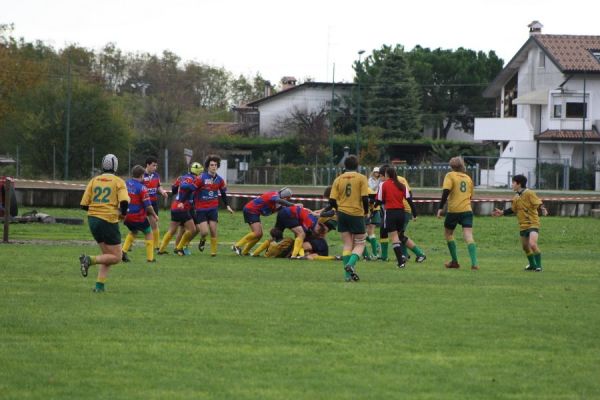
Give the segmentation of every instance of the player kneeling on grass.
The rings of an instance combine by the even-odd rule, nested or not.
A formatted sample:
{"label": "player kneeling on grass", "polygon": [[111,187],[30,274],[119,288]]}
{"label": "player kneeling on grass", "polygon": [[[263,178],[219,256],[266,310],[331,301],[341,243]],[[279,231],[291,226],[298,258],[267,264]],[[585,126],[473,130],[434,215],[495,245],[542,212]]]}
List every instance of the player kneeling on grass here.
{"label": "player kneeling on grass", "polygon": [[145,244],[146,258],[148,262],[154,262],[154,246],[153,231],[148,218],[149,215],[157,222],[159,220],[149,196],[147,188],[143,185],[144,167],[137,165],[132,168],[132,178],[126,182],[127,189],[130,199],[126,217],[124,223],[130,231],[125,240],[123,247],[123,251],[122,262],[129,262],[128,253],[132,246],[138,231],[144,232],[145,238]]}
{"label": "player kneeling on grass", "polygon": [[303,244],[303,248],[305,253],[305,258],[311,260],[341,260],[341,256],[329,256],[329,247],[326,238],[327,233],[336,229],[337,222],[331,219],[324,223],[323,224],[319,218],[319,233],[315,233],[313,230],[307,232],[307,236]]}
{"label": "player kneeling on grass", "polygon": [[497,208],[493,211],[492,216],[498,217],[499,216],[516,214],[519,225],[522,247],[529,261],[529,265],[524,270],[531,271],[541,272],[543,269],[541,261],[541,252],[538,245],[540,222],[538,208],[545,217],[548,212],[534,191],[526,188],[527,178],[523,175],[515,175],[512,179],[512,190],[516,193],[513,199],[511,208],[501,210]]}
{"label": "player kneeling on grass", "polygon": [[261,255],[262,252],[265,252],[265,257],[272,258],[289,258],[292,252],[294,245],[294,240],[290,238],[284,238],[282,230],[275,227],[270,230],[270,239],[265,240],[252,254],[253,257],[257,257]]}
{"label": "player kneeling on grass", "polygon": [[238,255],[248,255],[253,246],[260,241],[263,235],[263,229],[260,216],[268,216],[277,211],[283,206],[290,206],[295,205],[289,201],[292,195],[292,190],[286,187],[278,191],[267,192],[250,201],[244,206],[243,211],[244,220],[249,226],[252,231],[239,240],[232,246],[232,250]]}
{"label": "player kneeling on grass", "polygon": [[80,203],[81,207],[88,212],[88,223],[92,234],[103,254],[96,256],[91,256],[83,254],[79,257],[81,274],[86,278],[90,265],[99,265],[97,281],[94,290],[96,292],[104,292],[106,282],[110,266],[118,263],[122,260],[121,238],[118,221],[126,216],[129,198],[125,182],[115,175],[118,164],[117,157],[112,154],[106,154],[102,160],[102,174],[90,180],[86,188]]}

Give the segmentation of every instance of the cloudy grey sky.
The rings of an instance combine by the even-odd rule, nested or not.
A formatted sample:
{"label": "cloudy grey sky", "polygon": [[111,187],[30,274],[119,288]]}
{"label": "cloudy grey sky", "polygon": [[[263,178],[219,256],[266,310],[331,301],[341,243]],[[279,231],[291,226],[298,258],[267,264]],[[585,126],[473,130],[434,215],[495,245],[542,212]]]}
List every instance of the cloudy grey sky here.
{"label": "cloudy grey sky", "polygon": [[353,81],[352,64],[359,50],[366,50],[365,56],[385,44],[403,44],[408,51],[418,44],[424,47],[454,49],[461,47],[485,51],[494,50],[506,63],[528,38],[527,24],[538,19],[544,26],[543,33],[600,35],[596,14],[589,10],[598,8],[596,1],[569,2],[554,0],[437,0],[404,2],[389,0],[278,0],[172,0],[168,1],[146,0],[0,0],[0,23],[15,23],[13,36],[24,37],[27,41],[40,40],[58,49],[73,43],[95,50],[112,41],[125,52],[147,52],[158,54],[167,49],[179,55],[183,61],[191,60],[224,68],[236,74],[253,75],[257,72],[274,83],[285,75],[330,82],[334,63],[336,81]]}

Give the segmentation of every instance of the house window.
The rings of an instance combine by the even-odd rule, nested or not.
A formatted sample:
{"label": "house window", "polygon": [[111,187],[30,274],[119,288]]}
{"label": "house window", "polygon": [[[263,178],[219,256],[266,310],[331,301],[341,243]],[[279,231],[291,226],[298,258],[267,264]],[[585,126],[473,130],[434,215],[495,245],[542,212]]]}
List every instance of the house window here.
{"label": "house window", "polygon": [[566,118],[587,118],[587,103],[577,102],[567,102],[566,105]]}
{"label": "house window", "polygon": [[593,51],[592,50],[592,55],[596,58],[599,63],[600,61],[600,51],[595,51],[597,50]]}
{"label": "house window", "polygon": [[538,67],[543,68],[545,67],[545,57],[546,59],[544,52],[540,50],[538,54]]}
{"label": "house window", "polygon": [[553,112],[552,117],[555,118],[561,118],[562,116],[562,105],[560,104],[554,104],[553,108]]}

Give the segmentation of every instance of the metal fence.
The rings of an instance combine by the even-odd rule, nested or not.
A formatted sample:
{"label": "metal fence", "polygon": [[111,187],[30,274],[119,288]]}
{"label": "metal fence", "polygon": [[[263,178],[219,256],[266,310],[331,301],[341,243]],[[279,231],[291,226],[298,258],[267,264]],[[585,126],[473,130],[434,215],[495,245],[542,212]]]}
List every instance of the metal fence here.
{"label": "metal fence", "polygon": [[[510,187],[512,177],[517,174],[524,174],[528,179],[528,186],[536,189],[557,190],[569,190],[582,179],[593,182],[595,172],[593,168],[588,169],[588,176],[579,177],[580,171],[571,167],[568,159],[542,159],[464,156],[468,171],[477,187]],[[239,163],[231,161],[226,178],[230,183],[280,185],[302,185],[327,186],[343,171],[340,167],[305,165],[254,165],[250,162]],[[414,187],[441,187],[445,174],[451,170],[447,164],[433,164],[409,165],[405,164],[395,165],[398,174],[405,177]],[[44,171],[36,171],[24,164],[18,154],[0,157],[0,175],[6,175],[28,179],[47,179],[62,180],[63,176],[61,166],[54,162]],[[170,160],[166,151],[160,163],[160,171],[166,183],[185,170],[185,163],[179,158]],[[89,177],[98,174],[101,155],[95,154],[93,149],[89,149]],[[133,164],[142,162],[139,157],[130,153],[121,162],[120,172],[124,177]],[[375,165],[360,167],[360,172],[368,176]],[[591,182],[590,189],[594,186]]]}

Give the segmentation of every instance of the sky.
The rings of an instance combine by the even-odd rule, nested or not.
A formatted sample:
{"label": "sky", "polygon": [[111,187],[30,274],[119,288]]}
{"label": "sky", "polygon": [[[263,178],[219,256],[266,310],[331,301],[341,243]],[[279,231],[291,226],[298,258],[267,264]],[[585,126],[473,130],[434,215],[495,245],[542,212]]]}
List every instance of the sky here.
{"label": "sky", "polygon": [[317,81],[351,82],[354,76],[352,65],[359,57],[358,52],[365,49],[364,57],[385,45],[402,45],[409,51],[416,45],[432,48],[455,49],[460,47],[485,52],[492,50],[507,63],[528,39],[528,23],[538,19],[544,26],[542,33],[557,34],[600,35],[596,13],[590,11],[598,8],[596,1],[569,2],[553,0],[420,0],[407,2],[390,0],[253,0],[172,0],[168,1],[146,0],[0,0],[0,24],[14,24],[12,35],[30,41],[40,40],[58,50],[73,43],[97,51],[111,41],[124,52],[161,54],[164,49],[179,55],[183,62],[192,61],[222,67],[236,75],[253,76],[258,73],[275,85],[284,76],[293,76],[302,81],[308,78]]}

